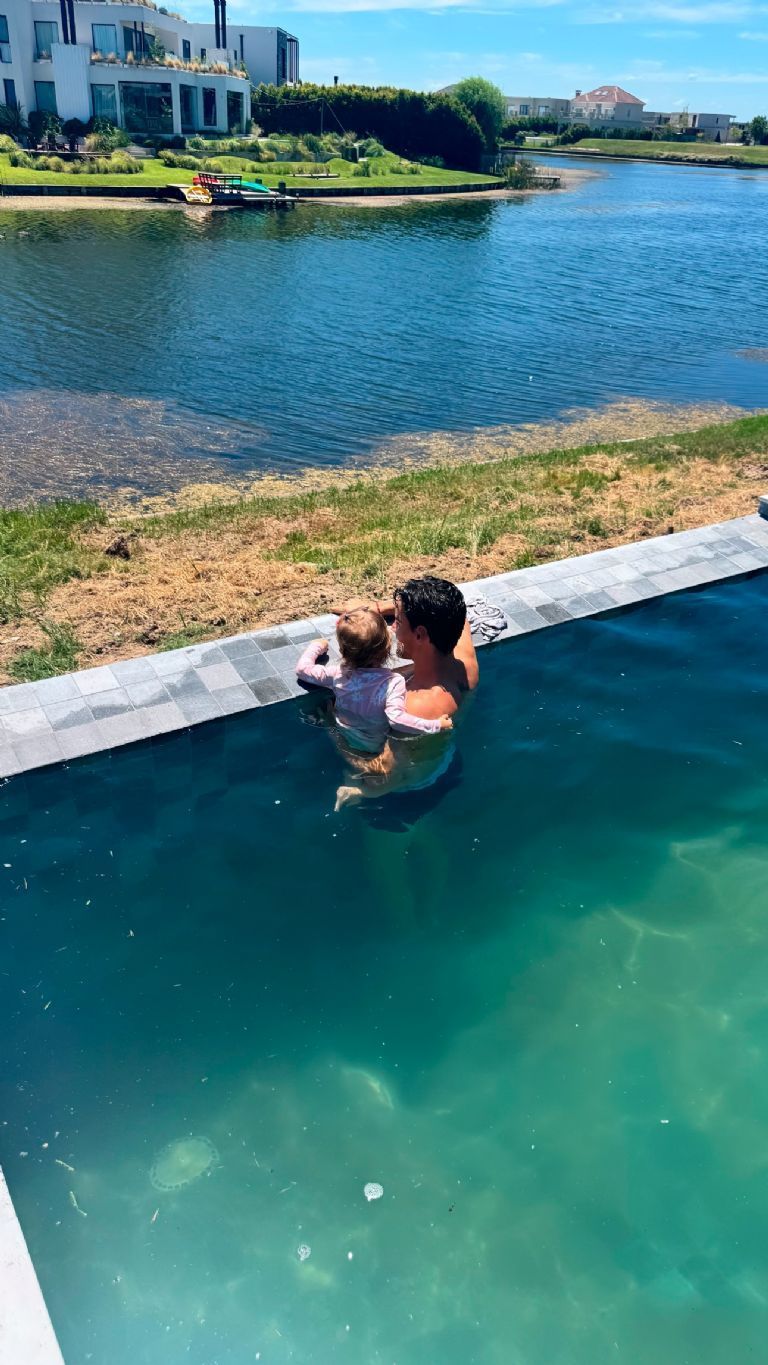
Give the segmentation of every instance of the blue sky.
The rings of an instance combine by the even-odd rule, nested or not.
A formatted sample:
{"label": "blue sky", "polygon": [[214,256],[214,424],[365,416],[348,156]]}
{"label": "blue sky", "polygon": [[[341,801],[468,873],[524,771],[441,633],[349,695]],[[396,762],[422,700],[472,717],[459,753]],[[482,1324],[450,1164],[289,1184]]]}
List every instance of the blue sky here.
{"label": "blue sky", "polygon": [[[731,113],[741,118],[768,111],[768,3],[748,3],[741,0],[643,0],[598,4],[588,0],[393,0],[290,0],[278,9],[255,9],[251,0],[228,0],[229,13],[245,22],[284,26],[299,37],[302,79],[332,82],[333,75],[367,84],[384,83],[431,90],[471,74],[485,75],[509,94],[565,96],[606,83],[617,83],[645,101],[648,109]],[[207,16],[213,5],[194,0],[183,8],[190,18]]]}

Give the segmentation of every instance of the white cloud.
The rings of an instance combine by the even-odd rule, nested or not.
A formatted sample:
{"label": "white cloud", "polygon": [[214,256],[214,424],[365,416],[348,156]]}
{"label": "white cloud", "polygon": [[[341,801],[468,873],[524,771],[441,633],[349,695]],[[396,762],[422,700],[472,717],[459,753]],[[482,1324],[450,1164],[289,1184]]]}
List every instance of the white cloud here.
{"label": "white cloud", "polygon": [[709,0],[699,5],[684,3],[667,3],[663,0],[656,0],[641,7],[631,6],[626,8],[609,10],[594,8],[573,15],[574,24],[602,25],[621,24],[635,24],[651,18],[661,20],[671,24],[725,24],[768,12],[768,6],[745,3],[744,0]]}
{"label": "white cloud", "polygon": [[749,41],[768,41],[768,32],[744,31],[738,34],[739,39]]}

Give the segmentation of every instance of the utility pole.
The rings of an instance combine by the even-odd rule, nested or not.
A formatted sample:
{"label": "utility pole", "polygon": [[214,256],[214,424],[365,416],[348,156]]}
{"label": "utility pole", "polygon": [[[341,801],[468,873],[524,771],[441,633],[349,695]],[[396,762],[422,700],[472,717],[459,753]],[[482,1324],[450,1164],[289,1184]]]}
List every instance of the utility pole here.
{"label": "utility pole", "polygon": [[320,105],[320,136],[323,137],[324,125],[324,100],[321,96]]}

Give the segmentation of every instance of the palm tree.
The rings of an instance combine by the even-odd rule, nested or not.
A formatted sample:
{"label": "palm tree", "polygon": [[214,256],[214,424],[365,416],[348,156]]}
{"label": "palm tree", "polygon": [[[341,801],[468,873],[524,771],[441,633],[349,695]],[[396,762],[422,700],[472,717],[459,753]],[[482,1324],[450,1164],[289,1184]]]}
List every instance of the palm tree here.
{"label": "palm tree", "polygon": [[0,133],[8,135],[20,142],[26,139],[29,132],[29,128],[23,108],[20,104],[0,104]]}

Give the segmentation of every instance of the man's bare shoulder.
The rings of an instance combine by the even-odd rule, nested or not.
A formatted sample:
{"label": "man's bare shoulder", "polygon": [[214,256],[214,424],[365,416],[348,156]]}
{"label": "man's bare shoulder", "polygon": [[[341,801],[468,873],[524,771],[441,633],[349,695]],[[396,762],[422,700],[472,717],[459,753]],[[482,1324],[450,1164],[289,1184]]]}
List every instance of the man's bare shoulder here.
{"label": "man's bare shoulder", "polygon": [[433,720],[438,719],[445,714],[451,716],[457,711],[459,703],[457,697],[450,691],[439,684],[428,688],[407,689],[406,696],[406,712],[423,719]]}

